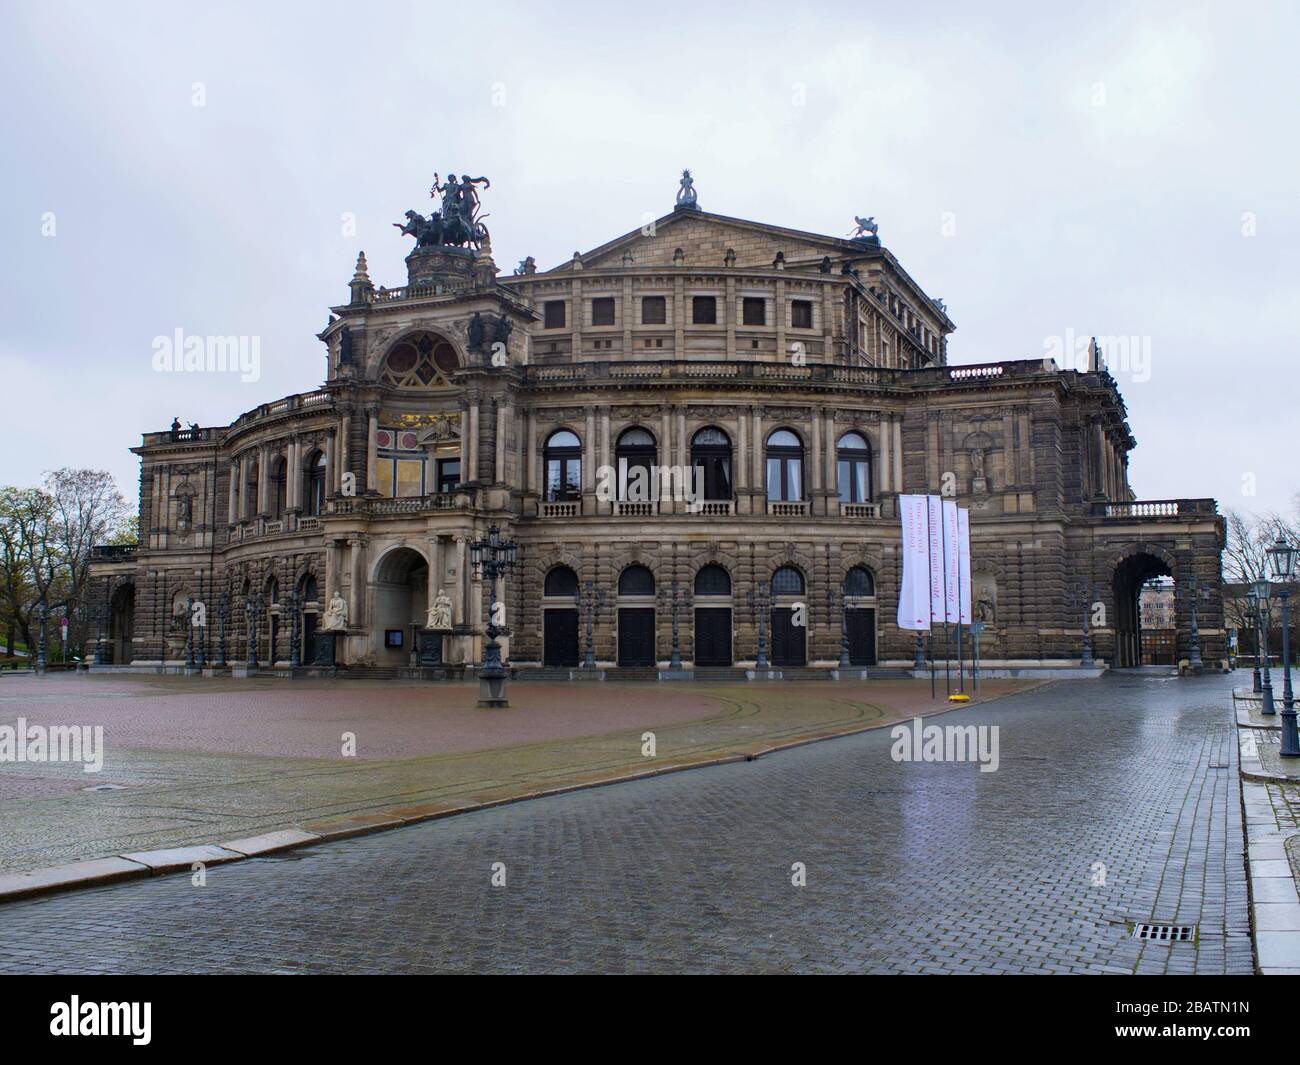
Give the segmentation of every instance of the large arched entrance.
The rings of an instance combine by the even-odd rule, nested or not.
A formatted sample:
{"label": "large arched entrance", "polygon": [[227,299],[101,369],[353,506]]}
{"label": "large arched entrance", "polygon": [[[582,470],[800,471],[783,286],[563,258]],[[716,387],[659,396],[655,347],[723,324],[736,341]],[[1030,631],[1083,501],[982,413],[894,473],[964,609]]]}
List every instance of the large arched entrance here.
{"label": "large arched entrance", "polygon": [[1113,664],[1117,668],[1133,668],[1143,663],[1142,628],[1140,597],[1144,585],[1155,578],[1174,576],[1170,562],[1160,554],[1145,550],[1140,550],[1122,559],[1116,566],[1113,577],[1115,651]]}
{"label": "large arched entrance", "polygon": [[577,601],[578,593],[578,576],[570,566],[560,564],[550,569],[545,576],[543,592],[543,666],[559,668],[577,668],[579,660],[579,633]]}
{"label": "large arched entrance", "polygon": [[418,645],[418,635],[427,620],[428,584],[428,564],[420,553],[410,548],[400,546],[382,557],[376,569],[374,581],[374,612],[375,638],[377,643],[376,660],[380,665],[398,667],[410,665]]}
{"label": "large arched entrance", "polygon": [[108,662],[115,664],[129,664],[133,658],[133,632],[134,624],[135,592],[133,584],[124,584],[113,593],[110,603],[107,643],[109,654]]}

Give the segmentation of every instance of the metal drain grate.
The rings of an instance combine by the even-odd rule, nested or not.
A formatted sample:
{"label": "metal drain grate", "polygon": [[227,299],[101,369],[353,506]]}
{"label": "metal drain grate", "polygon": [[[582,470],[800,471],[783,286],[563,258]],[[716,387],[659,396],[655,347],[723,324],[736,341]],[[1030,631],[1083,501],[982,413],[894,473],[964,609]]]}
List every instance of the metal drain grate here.
{"label": "metal drain grate", "polygon": [[1163,925],[1141,923],[1134,926],[1133,938],[1148,942],[1160,943],[1195,942],[1196,936],[1196,926]]}

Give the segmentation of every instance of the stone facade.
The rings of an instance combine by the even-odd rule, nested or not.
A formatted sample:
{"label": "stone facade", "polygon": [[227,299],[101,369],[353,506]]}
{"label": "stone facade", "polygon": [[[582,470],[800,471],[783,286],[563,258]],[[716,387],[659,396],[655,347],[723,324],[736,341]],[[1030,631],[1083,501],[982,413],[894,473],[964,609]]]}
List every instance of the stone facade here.
{"label": "stone facade", "polygon": [[[305,660],[332,593],[347,601],[347,624],[334,638],[336,662],[350,666],[472,665],[480,655],[488,593],[469,565],[469,544],[495,525],[520,544],[520,562],[502,586],[512,665],[569,665],[586,658],[588,620],[596,664],[659,663],[680,662],[752,665],[762,640],[787,665],[836,665],[847,646],[852,665],[912,662],[915,636],[894,626],[900,571],[898,493],[944,492],[972,510],[974,597],[986,663],[1079,659],[1085,612],[1103,604],[1090,632],[1096,657],[1121,665],[1137,661],[1138,589],[1162,572],[1176,578],[1178,646],[1186,654],[1193,587],[1199,588],[1199,637],[1207,662],[1225,656],[1219,579],[1224,526],[1212,499],[1139,502],[1128,485],[1128,456],[1135,444],[1118,386],[1098,359],[1082,372],[1039,360],[950,367],[945,342],[954,324],[878,241],[822,236],[681,208],[554,269],[500,276],[490,248],[420,248],[409,255],[406,287],[375,287],[363,259],[320,339],[328,351],[328,378],[320,389],[268,403],[224,426],[146,433],[140,446],[140,548],[98,551],[93,581],[106,622],[102,658],[141,667],[180,668],[198,648],[208,666],[219,656],[221,618],[228,664],[247,660],[248,600],[255,602],[259,661],[287,663],[295,613]],[[696,468],[721,471],[703,500],[636,498],[623,479],[637,466]],[[439,592],[452,601],[451,629],[429,629]],[[194,602],[205,604],[208,624],[193,635],[184,621]],[[790,609],[800,603],[807,619],[794,645]]]}

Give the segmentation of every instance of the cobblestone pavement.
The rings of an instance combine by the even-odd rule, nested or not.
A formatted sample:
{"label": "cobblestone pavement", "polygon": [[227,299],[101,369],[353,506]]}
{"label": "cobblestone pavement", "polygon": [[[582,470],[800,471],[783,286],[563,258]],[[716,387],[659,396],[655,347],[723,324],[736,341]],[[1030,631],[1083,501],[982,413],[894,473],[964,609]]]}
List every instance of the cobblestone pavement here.
{"label": "cobblestone pavement", "polygon": [[[0,906],[0,972],[750,971],[879,972],[1250,972],[1252,968],[1235,732],[1226,708],[1231,679],[1112,676],[1093,683],[1058,684],[936,718],[933,723],[999,725],[1000,769],[984,774],[973,764],[910,764],[891,761],[889,729],[833,740],[761,759],[538,800],[209,870],[201,888],[184,873]],[[1196,943],[1146,946],[1130,938],[1129,921],[1199,924]],[[795,862],[806,865],[807,886],[791,885]],[[503,863],[506,885],[492,887],[493,863]]]}
{"label": "cobblestone pavement", "polygon": [[[866,728],[934,709],[927,686],[909,681],[703,685],[683,684],[516,683],[510,688],[512,710],[478,710],[476,684],[413,684],[94,675],[5,679],[0,686],[0,725],[25,717],[29,725],[87,724],[104,726],[103,772],[86,775],[79,763],[0,761],[0,874],[115,854],[229,840],[290,827],[311,828],[322,820],[437,804],[483,802],[647,770],[642,733],[655,732],[659,764],[699,761],[815,735]],[[1000,679],[984,687],[990,698],[1033,682]],[[356,736],[356,757],[344,756],[343,733]]]}

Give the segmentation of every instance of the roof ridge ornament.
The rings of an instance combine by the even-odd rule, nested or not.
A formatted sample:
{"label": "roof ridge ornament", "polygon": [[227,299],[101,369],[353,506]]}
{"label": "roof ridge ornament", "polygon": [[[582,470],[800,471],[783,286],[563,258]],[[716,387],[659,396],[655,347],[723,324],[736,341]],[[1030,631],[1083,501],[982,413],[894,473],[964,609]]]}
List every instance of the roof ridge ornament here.
{"label": "roof ridge ornament", "polygon": [[679,189],[676,196],[675,210],[701,210],[697,202],[697,195],[694,185],[693,178],[689,169],[684,169],[679,183]]}
{"label": "roof ridge ornament", "polygon": [[856,224],[855,228],[849,235],[852,240],[878,247],[880,243],[878,235],[878,226],[873,216],[864,217],[855,215],[854,219]]}

